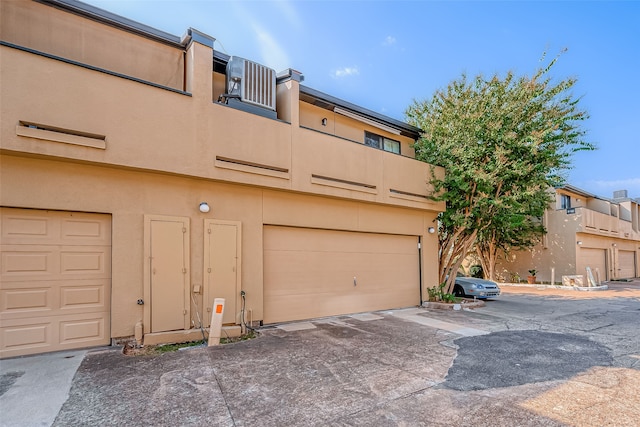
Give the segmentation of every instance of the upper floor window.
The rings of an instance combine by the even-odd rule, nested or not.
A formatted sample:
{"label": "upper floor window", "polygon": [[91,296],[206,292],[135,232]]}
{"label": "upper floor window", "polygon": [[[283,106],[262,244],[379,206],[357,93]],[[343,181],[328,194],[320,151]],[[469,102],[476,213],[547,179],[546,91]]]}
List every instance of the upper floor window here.
{"label": "upper floor window", "polygon": [[365,145],[373,147],[394,153],[400,154],[400,142],[375,134],[365,131]]}
{"label": "upper floor window", "polygon": [[570,209],[571,207],[571,197],[568,195],[562,194],[561,197],[560,201],[561,205],[561,209]]}

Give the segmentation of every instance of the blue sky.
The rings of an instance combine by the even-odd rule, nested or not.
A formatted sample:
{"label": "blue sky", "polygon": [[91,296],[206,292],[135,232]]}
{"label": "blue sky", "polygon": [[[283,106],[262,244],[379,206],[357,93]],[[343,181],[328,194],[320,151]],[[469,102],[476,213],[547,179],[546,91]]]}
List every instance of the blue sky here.
{"label": "blue sky", "polygon": [[276,69],[293,68],[303,73],[308,86],[396,119],[404,120],[404,111],[413,99],[425,99],[463,73],[489,75],[513,70],[518,74],[531,75],[541,64],[539,60],[543,52],[555,57],[563,48],[569,49],[560,59],[552,74],[556,78],[577,77],[574,95],[582,97],[580,104],[592,117],[583,125],[588,132],[586,139],[598,145],[598,151],[578,153],[573,158],[573,169],[567,173],[568,183],[603,197],[611,197],[614,190],[627,189],[630,197],[640,197],[640,1],[298,1],[86,0],[95,6],[179,36],[191,26],[216,38],[215,48],[225,53],[244,57]]}

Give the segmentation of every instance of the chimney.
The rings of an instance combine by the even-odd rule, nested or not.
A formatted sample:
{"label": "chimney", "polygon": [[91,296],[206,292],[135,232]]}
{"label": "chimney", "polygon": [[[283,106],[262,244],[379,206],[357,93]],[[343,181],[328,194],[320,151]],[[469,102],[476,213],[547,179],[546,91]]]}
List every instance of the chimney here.
{"label": "chimney", "polygon": [[627,190],[618,190],[613,192],[613,198],[616,199],[623,199],[628,198],[628,194]]}

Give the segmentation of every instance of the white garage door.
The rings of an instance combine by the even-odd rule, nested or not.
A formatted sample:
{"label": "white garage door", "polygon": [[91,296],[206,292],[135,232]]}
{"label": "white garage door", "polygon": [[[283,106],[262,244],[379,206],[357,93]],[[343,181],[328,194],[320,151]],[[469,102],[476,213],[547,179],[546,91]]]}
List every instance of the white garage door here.
{"label": "white garage door", "polygon": [[579,248],[579,256],[583,264],[583,268],[577,274],[586,274],[584,268],[589,266],[595,279],[599,280],[595,273],[598,272],[600,281],[605,281],[609,279],[607,276],[606,257],[606,249],[588,248]]}
{"label": "white garage door", "polygon": [[625,278],[635,278],[635,251],[628,251],[620,250],[618,253],[619,270],[618,274],[618,278],[624,279]]}
{"label": "white garage door", "polygon": [[390,235],[287,227],[265,226],[264,231],[264,323],[271,323],[410,306],[420,304],[418,236]]}
{"label": "white garage door", "polygon": [[111,217],[107,215],[68,212],[2,208],[0,212],[1,248],[0,287],[0,358],[108,344],[110,339],[111,229]]}

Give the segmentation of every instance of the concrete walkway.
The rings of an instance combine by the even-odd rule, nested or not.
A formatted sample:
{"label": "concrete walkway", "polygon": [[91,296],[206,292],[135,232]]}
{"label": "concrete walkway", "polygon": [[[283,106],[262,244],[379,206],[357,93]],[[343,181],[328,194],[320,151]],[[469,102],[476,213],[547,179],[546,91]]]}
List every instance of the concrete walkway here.
{"label": "concrete walkway", "polygon": [[257,339],[228,345],[173,352],[157,356],[125,356],[117,348],[53,354],[0,361],[0,418],[3,426],[211,425],[216,426],[451,426],[636,426],[640,415],[640,330],[636,327],[640,308],[640,287],[624,285],[602,292],[592,293],[507,287],[501,297],[476,310],[445,311],[414,308],[336,317],[262,328]]}
{"label": "concrete walkway", "polygon": [[68,398],[73,378],[87,351],[74,351],[58,352],[50,354],[9,359],[0,361],[0,426],[14,427],[25,426],[48,426],[52,425],[62,406]]}

